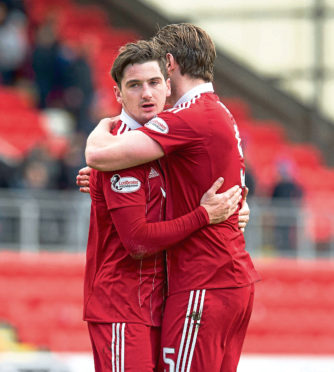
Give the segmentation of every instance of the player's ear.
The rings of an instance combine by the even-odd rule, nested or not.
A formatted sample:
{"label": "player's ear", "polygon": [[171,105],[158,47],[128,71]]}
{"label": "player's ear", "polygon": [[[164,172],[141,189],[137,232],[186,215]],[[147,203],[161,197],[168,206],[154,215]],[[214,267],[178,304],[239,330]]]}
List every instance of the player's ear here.
{"label": "player's ear", "polygon": [[169,77],[167,80],[166,78],[166,84],[167,88],[166,93],[166,97],[169,97],[171,94],[171,85]]}
{"label": "player's ear", "polygon": [[117,102],[120,104],[122,104],[122,96],[121,91],[118,86],[119,85],[115,85],[114,87],[114,91],[116,98]]}
{"label": "player's ear", "polygon": [[174,70],[176,66],[176,62],[174,57],[171,53],[167,53],[166,55],[167,65],[166,63],[167,68],[167,71],[170,76],[170,73]]}

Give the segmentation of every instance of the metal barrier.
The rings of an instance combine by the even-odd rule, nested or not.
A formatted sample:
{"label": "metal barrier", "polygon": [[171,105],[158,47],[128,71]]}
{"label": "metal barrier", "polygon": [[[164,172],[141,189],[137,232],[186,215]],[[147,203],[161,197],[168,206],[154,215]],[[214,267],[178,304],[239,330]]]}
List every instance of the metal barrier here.
{"label": "metal barrier", "polygon": [[49,191],[29,192],[0,190],[0,249],[5,249],[25,251],[55,250],[58,251],[82,251],[85,249],[88,235],[90,200],[89,195],[84,195],[74,191],[70,192]]}
{"label": "metal barrier", "polygon": [[[320,211],[316,209],[306,201],[299,202],[290,200],[279,199],[274,201],[266,198],[254,198],[249,200],[251,215],[250,221],[245,232],[245,236],[247,245],[247,249],[254,257],[273,256],[279,256],[303,258],[314,258],[319,257],[334,258],[334,218],[330,209]],[[323,205],[326,205],[326,199],[324,196]],[[319,214],[321,214],[321,220],[319,220]]]}
{"label": "metal barrier", "polygon": [[[32,192],[13,190],[0,190],[0,250],[37,251],[43,250],[76,252],[85,250],[88,234],[90,210],[90,197],[86,194],[81,194],[77,191],[70,192],[48,191]],[[309,208],[303,203],[295,203],[291,201],[272,201],[268,199],[253,198],[249,200],[251,211],[251,218],[245,233],[247,249],[253,257],[274,256],[283,256],[304,258],[327,257],[334,257],[334,217],[329,209],[327,215],[321,214],[321,221],[318,221],[315,211]],[[317,236],[315,223],[327,221],[325,235]]]}

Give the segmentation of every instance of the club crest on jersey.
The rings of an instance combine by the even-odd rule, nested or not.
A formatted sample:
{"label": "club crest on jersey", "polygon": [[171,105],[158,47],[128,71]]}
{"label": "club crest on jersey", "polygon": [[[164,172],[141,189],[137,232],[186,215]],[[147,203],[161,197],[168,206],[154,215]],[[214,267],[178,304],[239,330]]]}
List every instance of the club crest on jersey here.
{"label": "club crest on jersey", "polygon": [[134,177],[122,177],[118,174],[116,174],[110,179],[111,183],[111,189],[116,192],[121,193],[129,193],[134,192],[139,190],[141,186],[141,182],[139,180]]}
{"label": "club crest on jersey", "polygon": [[155,117],[147,123],[145,124],[145,128],[146,127],[157,132],[163,133],[166,134],[169,132],[169,128],[167,124],[164,120],[159,117]]}

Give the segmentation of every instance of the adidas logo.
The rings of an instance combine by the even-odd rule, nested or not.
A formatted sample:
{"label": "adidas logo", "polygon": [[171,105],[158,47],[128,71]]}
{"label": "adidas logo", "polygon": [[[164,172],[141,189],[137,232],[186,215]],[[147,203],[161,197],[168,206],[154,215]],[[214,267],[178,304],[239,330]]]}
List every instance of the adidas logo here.
{"label": "adidas logo", "polygon": [[152,166],[149,174],[149,179],[152,178],[159,176],[159,174]]}

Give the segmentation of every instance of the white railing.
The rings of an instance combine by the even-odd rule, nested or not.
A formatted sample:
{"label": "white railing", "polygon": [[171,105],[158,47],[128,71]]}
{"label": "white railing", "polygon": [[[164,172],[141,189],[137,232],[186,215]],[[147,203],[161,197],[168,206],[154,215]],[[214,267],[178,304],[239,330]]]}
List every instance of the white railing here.
{"label": "white railing", "polygon": [[0,190],[0,249],[10,249],[24,251],[55,250],[68,251],[81,251],[85,249],[88,233],[90,200],[89,195],[76,192],[66,192],[52,191],[30,192]]}
{"label": "white railing", "polygon": [[[0,190],[0,250],[37,251],[43,250],[66,251],[84,251],[86,246],[89,225],[90,203],[89,195],[81,194],[77,191],[70,192],[46,191],[36,193],[10,190]],[[306,206],[288,201],[273,202],[263,198],[249,199],[251,210],[251,219],[245,233],[248,251],[255,257],[272,256],[284,256],[306,258],[323,257],[334,258],[334,217],[330,209],[326,215],[322,214],[321,218],[327,221],[327,233],[324,238],[314,238],[314,224],[318,220]]]}

